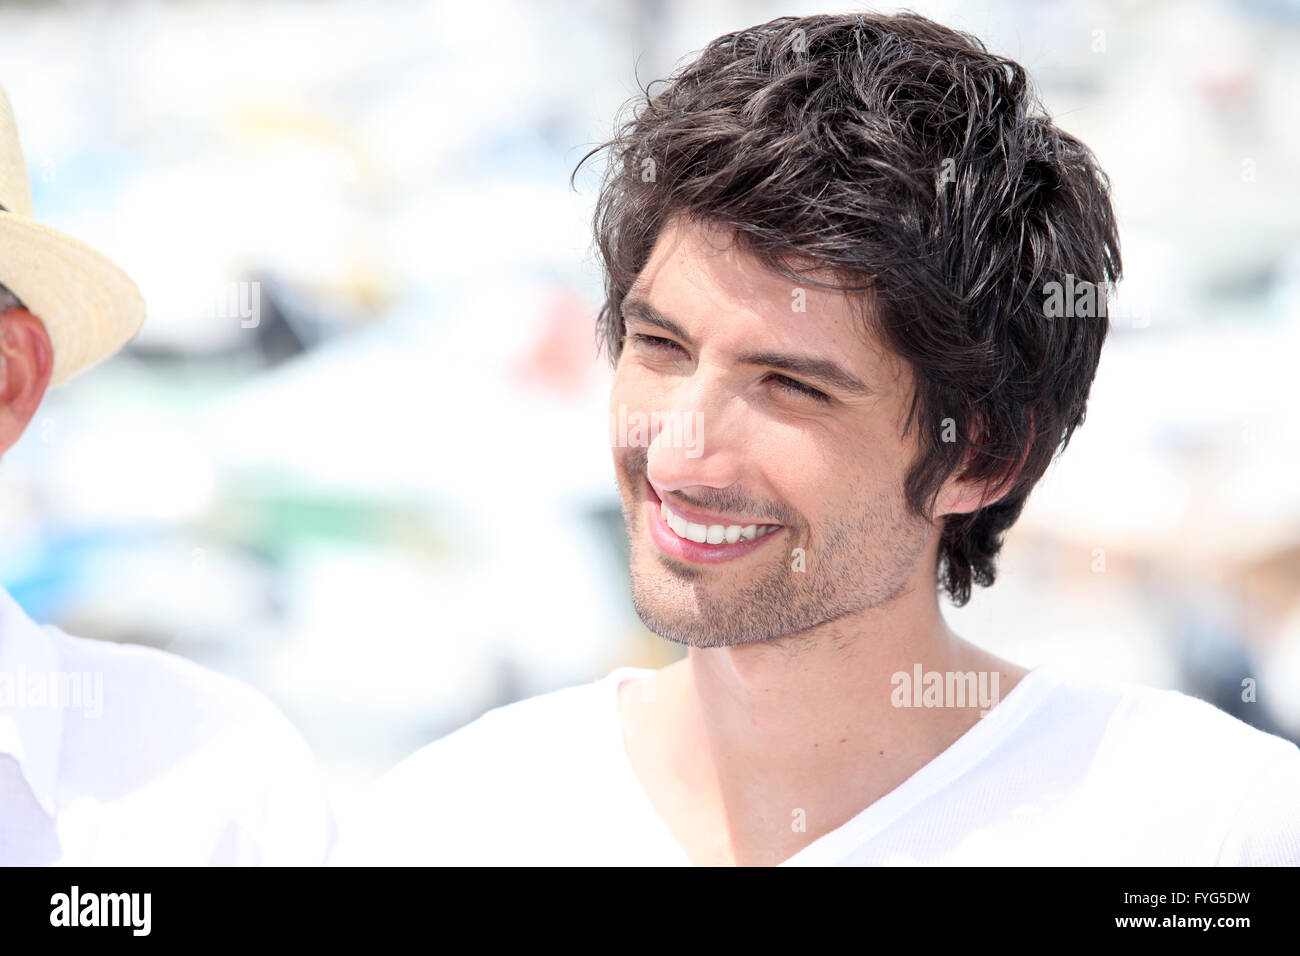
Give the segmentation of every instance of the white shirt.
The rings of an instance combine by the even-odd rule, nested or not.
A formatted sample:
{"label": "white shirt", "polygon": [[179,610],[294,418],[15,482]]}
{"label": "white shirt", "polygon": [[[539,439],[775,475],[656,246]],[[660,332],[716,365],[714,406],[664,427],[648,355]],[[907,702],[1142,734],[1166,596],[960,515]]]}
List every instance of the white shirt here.
{"label": "white shirt", "polygon": [[310,753],[293,727],[264,697],[246,685],[171,654],[140,646],[80,639],[33,623],[7,592],[0,588],[0,865],[168,865],[321,864],[332,847],[336,828]]}
{"label": "white shirt", "polygon": [[[1075,679],[1055,664],[1033,669],[972,728],[900,786],[787,859],[782,865],[1300,865],[1300,750],[1289,741],[1260,732],[1206,703],[1176,692]],[[409,757],[376,783],[354,817],[346,820],[331,864],[689,865],[689,860],[651,804],[626,758],[618,707],[618,685],[654,672],[620,667],[603,679],[499,708]]]}

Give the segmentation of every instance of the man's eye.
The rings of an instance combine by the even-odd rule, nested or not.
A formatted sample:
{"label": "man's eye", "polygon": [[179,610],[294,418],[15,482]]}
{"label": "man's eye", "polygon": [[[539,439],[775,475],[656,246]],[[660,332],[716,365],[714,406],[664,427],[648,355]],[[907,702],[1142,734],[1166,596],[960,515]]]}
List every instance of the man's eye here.
{"label": "man's eye", "polygon": [[830,398],[825,393],[797,381],[781,375],[772,375],[772,379],[782,390],[823,403],[829,402]]}
{"label": "man's eye", "polygon": [[636,333],[633,333],[628,337],[634,342],[639,345],[658,350],[671,349],[681,349],[678,344],[665,338]]}

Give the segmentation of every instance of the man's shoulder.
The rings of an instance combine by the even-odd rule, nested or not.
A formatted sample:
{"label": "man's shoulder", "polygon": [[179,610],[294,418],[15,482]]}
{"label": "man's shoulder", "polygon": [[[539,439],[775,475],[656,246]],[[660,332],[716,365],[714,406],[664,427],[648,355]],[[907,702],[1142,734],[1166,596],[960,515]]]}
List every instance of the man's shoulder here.
{"label": "man's shoulder", "polygon": [[465,726],[421,748],[371,785],[346,818],[333,865],[430,861],[477,863],[530,858],[527,853],[561,852],[547,842],[565,818],[578,814],[585,822],[584,833],[596,832],[598,818],[616,811],[623,796],[617,763],[622,745],[616,691],[620,680],[652,671],[620,667],[603,678],[545,693],[490,710]]}
{"label": "man's shoulder", "polygon": [[483,774],[518,774],[523,767],[544,763],[553,766],[610,740],[618,725],[614,684],[636,670],[622,667],[604,677],[527,698],[493,709],[455,731],[421,748],[396,766],[384,778],[389,784],[408,785],[423,776],[440,774],[454,764],[467,763]]}
{"label": "man's shoulder", "polygon": [[59,803],[86,817],[85,806],[114,808],[99,820],[98,851],[106,861],[255,862],[293,864],[322,862],[334,839],[334,823],[313,753],[291,722],[265,695],[246,683],[159,648],[74,637],[52,626],[25,633],[28,644],[55,673],[28,677],[46,682],[47,703],[57,704]]}
{"label": "man's shoulder", "polygon": [[204,736],[240,732],[271,733],[273,739],[295,731],[276,706],[261,692],[237,678],[218,672],[178,654],[149,646],[84,638],[70,635],[54,627],[42,628],[57,658],[64,697],[80,692],[73,706],[64,701],[65,714],[109,727],[136,723],[146,734],[150,728],[174,734],[184,728]]}
{"label": "man's shoulder", "polygon": [[1259,729],[1206,701],[1179,691],[1119,682],[1094,693],[1106,693],[1115,703],[1107,744],[1113,749],[1143,751],[1149,760],[1160,763],[1191,763],[1188,758],[1213,756],[1239,767],[1257,766],[1263,761],[1300,757],[1300,750],[1290,741]]}
{"label": "man's shoulder", "polygon": [[1272,761],[1300,759],[1300,750],[1289,740],[1267,733],[1207,702],[1179,691],[1143,685],[1132,681],[1073,674],[1059,665],[1049,666],[1055,683],[1024,726],[1039,744],[1055,748],[1068,739],[1078,754],[1086,754],[1096,770],[1109,765],[1122,766],[1138,774],[1134,779],[1154,776],[1176,781],[1213,773],[1255,773]]}
{"label": "man's shoulder", "polygon": [[[302,790],[314,801],[320,784],[314,756],[295,726],[271,700],[251,685],[168,651],[146,646],[80,638],[48,626],[44,631],[58,661],[63,747],[80,758],[63,763],[66,785],[94,792],[103,786],[103,763],[114,765],[113,779],[120,784],[138,777],[142,782],[166,771],[169,779],[185,778],[194,789],[210,789],[213,800],[221,793],[233,800],[260,800],[273,790]],[[170,772],[184,766],[184,776]]]}
{"label": "man's shoulder", "polygon": [[1081,725],[1091,706],[1106,719],[1094,723],[1099,732],[1080,750],[1087,766],[1081,790],[1089,811],[1110,820],[1113,826],[1132,829],[1134,843],[1168,830],[1172,846],[1196,845],[1196,860],[1244,864],[1276,862],[1300,863],[1300,749],[1291,741],[1258,729],[1207,702],[1180,692],[1125,682],[1069,681],[1061,694],[1062,709],[1077,714]]}

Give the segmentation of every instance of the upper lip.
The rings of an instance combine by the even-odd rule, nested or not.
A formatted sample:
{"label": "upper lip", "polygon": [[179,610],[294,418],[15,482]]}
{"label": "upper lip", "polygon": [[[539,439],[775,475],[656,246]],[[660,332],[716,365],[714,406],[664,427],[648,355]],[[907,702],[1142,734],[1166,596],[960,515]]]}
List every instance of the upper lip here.
{"label": "upper lip", "polygon": [[[706,526],[713,525],[736,525],[743,526],[754,525],[758,526],[771,525],[778,525],[778,523],[760,520],[740,519],[708,514],[683,507],[675,502],[668,502],[669,507],[672,511],[688,521]],[[656,498],[662,502],[664,497],[648,478],[647,484]]]}

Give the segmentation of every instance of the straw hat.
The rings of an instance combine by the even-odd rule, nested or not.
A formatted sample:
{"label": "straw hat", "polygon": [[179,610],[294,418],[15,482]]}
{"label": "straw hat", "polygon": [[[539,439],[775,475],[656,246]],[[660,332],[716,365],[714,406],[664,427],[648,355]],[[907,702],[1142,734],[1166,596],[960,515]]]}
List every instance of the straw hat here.
{"label": "straw hat", "polygon": [[117,265],[83,243],[34,221],[29,181],[9,100],[0,86],[0,281],[43,323],[52,341],[54,362],[51,385],[57,385],[114,353],[136,334],[145,317],[145,303],[137,286]]}

